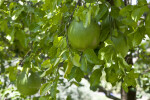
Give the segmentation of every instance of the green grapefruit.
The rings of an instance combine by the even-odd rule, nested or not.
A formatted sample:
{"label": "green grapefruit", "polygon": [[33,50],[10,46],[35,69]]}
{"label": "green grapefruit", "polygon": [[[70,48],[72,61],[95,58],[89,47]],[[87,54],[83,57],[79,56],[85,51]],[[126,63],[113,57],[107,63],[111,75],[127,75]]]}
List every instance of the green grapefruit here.
{"label": "green grapefruit", "polygon": [[34,72],[28,73],[25,71],[23,71],[18,75],[17,80],[17,88],[20,93],[24,95],[32,95],[36,93],[37,93],[40,88],[41,84],[41,80],[38,74]]}
{"label": "green grapefruit", "polygon": [[82,21],[79,21],[79,22],[75,20],[73,20],[69,27],[68,32],[68,39],[71,46],[76,49],[81,50],[81,51],[86,49],[89,48],[93,49],[97,47],[100,41],[99,39],[100,33],[100,28],[98,24],[96,22],[92,21],[91,22],[86,28],[84,26]]}

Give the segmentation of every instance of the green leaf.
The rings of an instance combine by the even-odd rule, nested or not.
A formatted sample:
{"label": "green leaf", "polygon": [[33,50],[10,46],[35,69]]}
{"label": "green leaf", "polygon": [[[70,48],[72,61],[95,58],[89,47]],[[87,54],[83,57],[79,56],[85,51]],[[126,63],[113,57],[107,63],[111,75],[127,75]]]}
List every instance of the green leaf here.
{"label": "green leaf", "polygon": [[54,58],[57,52],[57,48],[54,46],[53,46],[50,48],[48,53],[51,58]]}
{"label": "green leaf", "polygon": [[[121,79],[124,74],[123,72],[118,65],[118,64],[111,64],[111,66],[110,67],[106,67],[105,69],[106,75],[106,80],[112,84],[113,86],[116,85],[116,81],[117,82]],[[117,61],[115,62],[117,63]]]}
{"label": "green leaf", "polygon": [[149,12],[146,17],[145,26],[146,30],[146,34],[150,37],[150,12]]}
{"label": "green leaf", "polygon": [[52,100],[52,98],[48,95],[46,96],[40,96],[39,100]]}
{"label": "green leaf", "polygon": [[128,85],[127,84],[123,82],[122,85],[123,90],[124,89],[127,94],[128,91]]}
{"label": "green leaf", "polygon": [[61,58],[56,58],[53,65],[55,67],[57,67],[61,60]]}
{"label": "green leaf", "polygon": [[52,82],[48,82],[50,83],[46,83],[41,86],[40,91],[40,95],[45,95],[50,89],[52,85]]}
{"label": "green leaf", "polygon": [[24,7],[19,8],[21,9],[14,10],[13,14],[12,15],[12,19],[15,20],[16,20],[24,9]]}
{"label": "green leaf", "polygon": [[[77,21],[79,21],[79,18],[82,19],[86,18],[85,17],[85,14],[84,16],[82,15],[84,11],[85,12],[86,10],[88,10],[83,7],[84,6],[79,6],[78,9],[76,9],[73,16],[74,16]],[[82,18],[82,17],[83,17],[84,18]]]}
{"label": "green leaf", "polygon": [[58,37],[56,36],[54,37],[53,46],[58,47],[59,47],[63,39],[62,37]]}
{"label": "green leaf", "polygon": [[142,27],[138,27],[138,29],[133,32],[129,34],[128,33],[129,42],[131,43],[132,41],[132,46],[134,47],[138,46],[141,42],[145,35],[145,27],[143,25]]}
{"label": "green leaf", "polygon": [[72,70],[73,64],[69,61],[66,68],[65,72],[64,77],[67,78],[67,75],[70,74],[71,70]]}
{"label": "green leaf", "polygon": [[4,0],[0,0],[0,6],[3,4]]}
{"label": "green leaf", "polygon": [[72,84],[73,86],[73,84],[77,86],[81,86],[81,84],[75,81],[71,81],[70,87]]}
{"label": "green leaf", "polygon": [[14,40],[15,28],[13,28],[11,33],[10,34],[11,38],[11,42],[15,41]]}
{"label": "green leaf", "polygon": [[0,85],[4,84],[3,83],[3,81],[2,83],[0,79]]}
{"label": "green leaf", "polygon": [[84,56],[87,60],[89,62],[93,64],[101,64],[100,60],[98,58],[93,49],[88,49],[83,52]]}
{"label": "green leaf", "polygon": [[74,78],[76,78],[74,79],[78,82],[80,82],[83,77],[84,77],[84,73],[82,71],[79,67],[73,67],[70,73],[70,74],[67,75],[69,80],[70,80]]}
{"label": "green leaf", "polygon": [[96,2],[96,0],[85,0],[86,3],[91,3]]}
{"label": "green leaf", "polygon": [[131,86],[136,87],[136,80],[134,79],[138,78],[139,74],[138,73],[134,73],[134,70],[132,70],[124,77],[124,81],[122,85],[123,89],[127,92],[128,92],[128,87]]}
{"label": "green leaf", "polygon": [[117,37],[112,37],[112,40],[114,44],[114,46],[117,52],[121,53],[121,54],[124,58],[128,52],[129,48],[128,44],[127,43],[127,38],[123,35],[125,34],[120,33],[119,32]]}
{"label": "green leaf", "polygon": [[111,8],[111,13],[110,13],[113,18],[118,18],[119,14],[118,12],[121,10],[117,7],[113,6]]}
{"label": "green leaf", "polygon": [[87,72],[87,66],[88,68],[87,63],[87,61],[84,56],[82,57],[81,58],[81,64],[80,68],[83,72]]}
{"label": "green leaf", "polygon": [[31,23],[29,26],[30,32],[35,33],[41,31],[41,29],[40,25],[39,25],[36,23]]}
{"label": "green leaf", "polygon": [[123,24],[128,25],[132,27],[136,27],[135,28],[137,27],[137,23],[130,17],[126,17],[128,18],[123,18],[122,21]]}
{"label": "green leaf", "polygon": [[42,68],[49,68],[51,66],[50,59],[48,59],[44,61],[41,65]]}
{"label": "green leaf", "polygon": [[26,39],[25,32],[22,30],[18,30],[15,35],[16,37],[19,41],[22,47],[25,48],[27,47]]}
{"label": "green leaf", "polygon": [[80,82],[83,77],[84,77],[84,74],[79,67],[78,69],[77,67],[76,72],[76,77],[75,78],[77,82]]}
{"label": "green leaf", "polygon": [[43,9],[46,10],[50,10],[52,13],[56,7],[57,4],[57,0],[45,0],[45,2],[43,6]]}
{"label": "green leaf", "polygon": [[142,6],[142,7],[134,9],[131,15],[132,18],[136,23],[144,13],[149,11],[149,10],[148,6]]}
{"label": "green leaf", "polygon": [[116,50],[115,49],[112,45],[108,45],[108,46],[101,48],[98,53],[98,58],[101,60],[105,60],[105,62],[109,63],[110,62],[114,59],[115,59],[116,54]]}
{"label": "green leaf", "polygon": [[104,4],[100,4],[99,7],[100,9],[96,17],[96,20],[99,21],[108,11],[108,9],[106,5],[105,6],[105,2]]}
{"label": "green leaf", "polygon": [[129,5],[127,5],[127,6],[121,9],[119,13],[121,16],[130,16],[132,11],[133,11],[134,7],[135,6]]}
{"label": "green leaf", "polygon": [[120,55],[119,54],[116,60],[117,63],[118,61],[119,68],[122,69],[122,70],[125,74],[125,70],[128,71],[132,70],[131,69],[131,65],[130,67],[126,61],[125,61],[124,57],[123,57]]}
{"label": "green leaf", "polygon": [[94,90],[95,92],[100,83],[100,78],[102,74],[102,68],[98,69],[97,69],[93,71],[90,77],[90,89]]}
{"label": "green leaf", "polygon": [[9,72],[9,78],[11,82],[12,80],[12,82],[16,80],[17,76],[17,68],[15,67],[11,67],[11,66],[7,69]]}
{"label": "green leaf", "polygon": [[90,74],[91,74],[95,65],[96,64],[92,64],[87,62],[87,73]]}
{"label": "green leaf", "polygon": [[81,66],[80,61],[80,56],[77,54],[75,54],[72,61],[75,66],[80,67]]}
{"label": "green leaf", "polygon": [[69,94],[66,99],[67,100],[73,100],[70,94]]}
{"label": "green leaf", "polygon": [[99,5],[93,5],[91,9],[92,13],[91,11],[92,14],[90,15],[93,15],[95,18],[98,14],[99,10],[100,10]]}
{"label": "green leaf", "polygon": [[122,0],[114,0],[114,3],[116,7],[120,7],[122,4]]}
{"label": "green leaf", "polygon": [[51,65],[49,68],[40,75],[40,77],[44,77],[52,73],[53,69]]}
{"label": "green leaf", "polygon": [[9,77],[10,81],[15,81],[17,77],[17,70],[13,70],[15,71],[9,73]]}
{"label": "green leaf", "polygon": [[147,1],[145,0],[136,0],[138,1],[138,5],[146,5],[147,3]]}
{"label": "green leaf", "polygon": [[52,18],[52,23],[55,25],[60,24],[62,17],[62,13],[59,13],[55,14]]}
{"label": "green leaf", "polygon": [[83,24],[85,28],[90,24],[91,20],[91,8],[87,9],[86,9],[82,12],[82,16],[80,17],[83,22]]}
{"label": "green leaf", "polygon": [[37,3],[39,1],[37,0],[29,0],[33,2],[33,3]]}
{"label": "green leaf", "polygon": [[111,26],[110,22],[111,24],[110,19],[108,15],[102,22],[101,24],[101,28],[100,41],[102,42],[106,40],[108,38],[110,30],[111,30]]}
{"label": "green leaf", "polygon": [[67,75],[69,80],[70,80],[76,77],[76,73],[77,67],[73,67],[70,73],[70,74]]}
{"label": "green leaf", "polygon": [[53,99],[56,100],[57,87],[59,76],[59,74],[54,81],[54,82],[51,88],[50,92]]}
{"label": "green leaf", "polygon": [[1,25],[0,29],[5,32],[7,32],[8,28],[8,24],[7,26],[8,20],[0,20],[0,25]]}

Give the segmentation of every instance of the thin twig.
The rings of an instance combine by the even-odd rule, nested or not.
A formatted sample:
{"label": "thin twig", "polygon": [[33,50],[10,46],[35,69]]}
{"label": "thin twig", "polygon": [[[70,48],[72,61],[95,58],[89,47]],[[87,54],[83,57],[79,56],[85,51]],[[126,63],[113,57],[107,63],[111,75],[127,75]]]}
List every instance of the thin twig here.
{"label": "thin twig", "polygon": [[[77,7],[77,5],[80,5],[81,1],[82,0],[78,0],[78,1],[75,6],[74,11],[72,13],[70,17],[70,20],[68,21],[69,23],[68,27],[67,26],[66,24],[65,27],[65,34],[66,32],[67,33],[67,29],[69,27],[71,23],[73,16],[74,13]],[[68,48],[70,49],[69,45],[68,36],[67,34],[66,35],[66,40]]]}
{"label": "thin twig", "polygon": [[31,49],[29,49],[29,50],[25,55],[22,60],[21,59],[19,65],[21,65],[22,67],[24,59],[31,53]]}
{"label": "thin twig", "polygon": [[70,17],[69,25],[71,23],[73,16],[74,13],[77,7],[78,4],[80,7],[81,3],[81,0],[78,0],[77,4],[76,2],[75,8]]}
{"label": "thin twig", "polygon": [[150,72],[150,69],[146,70],[142,73],[141,74],[141,75],[146,74]]}

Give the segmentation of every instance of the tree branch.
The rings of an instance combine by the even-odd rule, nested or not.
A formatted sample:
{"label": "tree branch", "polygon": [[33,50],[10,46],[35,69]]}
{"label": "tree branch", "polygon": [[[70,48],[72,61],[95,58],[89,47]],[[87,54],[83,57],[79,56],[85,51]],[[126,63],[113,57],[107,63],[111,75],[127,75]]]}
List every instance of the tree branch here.
{"label": "tree branch", "polygon": [[[111,91],[107,91],[106,89],[101,86],[98,87],[98,92],[102,92],[106,94],[105,95],[109,98],[113,99],[114,100],[122,100],[120,98],[116,97],[113,95],[111,94],[113,94]],[[89,83],[90,79],[87,75],[83,77],[87,80],[88,80]]]}
{"label": "tree branch", "polygon": [[105,0],[108,2],[112,5],[114,5],[114,1],[112,0]]}
{"label": "tree branch", "polygon": [[140,74],[142,75],[150,72],[150,69],[145,70],[143,73]]}
{"label": "tree branch", "polygon": [[99,91],[98,89],[99,92],[104,92],[107,97],[112,99],[115,100],[122,100],[118,98],[111,94],[113,93],[110,91],[108,91],[101,86],[98,87]]}
{"label": "tree branch", "polygon": [[77,7],[77,5],[81,6],[81,0],[78,0],[78,1],[75,6],[74,10],[71,15],[70,18],[69,24],[70,23],[71,23],[73,16],[74,13]]}

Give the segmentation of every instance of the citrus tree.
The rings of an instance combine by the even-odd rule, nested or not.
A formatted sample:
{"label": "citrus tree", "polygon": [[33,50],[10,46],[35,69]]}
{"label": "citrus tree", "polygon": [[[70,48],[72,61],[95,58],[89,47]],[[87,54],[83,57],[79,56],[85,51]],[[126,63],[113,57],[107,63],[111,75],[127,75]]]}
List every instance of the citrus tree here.
{"label": "citrus tree", "polygon": [[[113,99],[119,99],[114,97],[100,86],[102,74],[103,70],[106,74],[106,80],[114,86],[121,81],[123,90],[128,94],[130,90],[130,87],[135,88],[137,83],[135,79],[142,77],[149,77],[148,75],[142,76],[137,72],[141,72],[140,67],[136,68],[133,66],[137,66],[140,64],[148,65],[149,63],[145,63],[143,52],[139,52],[142,56],[136,55],[139,48],[143,51],[150,46],[148,45],[147,41],[144,47],[141,43],[147,36],[149,42],[150,32],[150,11],[146,0],[138,0],[137,5],[131,5],[125,2],[129,0],[56,0],[1,0],[0,3],[0,71],[0,94],[2,94],[1,99],[8,98],[28,98],[40,91],[40,96],[36,97],[42,100],[53,100],[57,99],[58,87],[59,84],[63,84],[63,79],[67,79],[72,84],[79,86],[82,78],[89,80],[91,90],[96,91],[100,89],[109,97]],[[141,60],[134,65],[132,62],[132,58],[138,56]],[[146,17],[141,17],[146,13]],[[147,57],[150,54],[146,53]]]}

